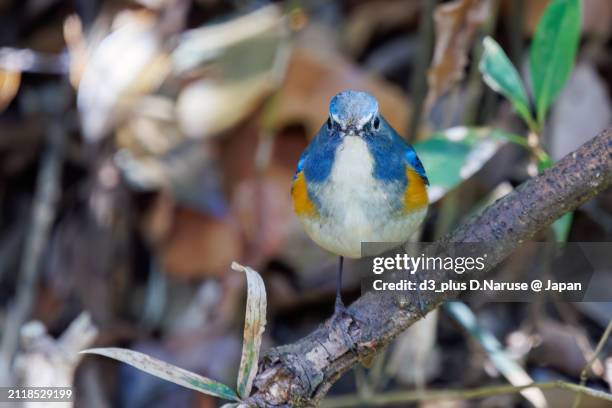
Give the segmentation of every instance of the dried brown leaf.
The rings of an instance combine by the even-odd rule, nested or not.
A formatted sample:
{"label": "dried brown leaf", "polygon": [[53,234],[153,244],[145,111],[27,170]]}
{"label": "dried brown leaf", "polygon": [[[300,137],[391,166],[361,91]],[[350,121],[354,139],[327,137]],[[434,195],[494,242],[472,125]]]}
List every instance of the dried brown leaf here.
{"label": "dried brown leaf", "polygon": [[437,6],[434,14],[436,41],[432,63],[427,75],[429,87],[426,103],[425,112],[429,111],[438,98],[447,92],[464,77],[464,70],[468,60],[467,55],[477,29],[481,24],[485,22],[490,12],[490,0],[457,0]]}

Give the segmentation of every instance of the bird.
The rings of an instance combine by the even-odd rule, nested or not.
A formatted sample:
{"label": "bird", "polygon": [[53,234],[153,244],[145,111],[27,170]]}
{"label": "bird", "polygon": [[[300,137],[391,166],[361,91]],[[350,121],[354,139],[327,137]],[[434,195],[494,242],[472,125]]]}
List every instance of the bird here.
{"label": "bird", "polygon": [[367,92],[355,90],[345,90],[331,97],[327,119],[301,155],[291,185],[293,208],[306,233],[316,244],[339,257],[334,315],[347,311],[341,297],[344,258],[362,258],[361,242],[405,243],[419,227],[426,216],[429,203],[427,189],[429,182],[426,172],[414,148],[398,134],[380,113],[378,101]]}

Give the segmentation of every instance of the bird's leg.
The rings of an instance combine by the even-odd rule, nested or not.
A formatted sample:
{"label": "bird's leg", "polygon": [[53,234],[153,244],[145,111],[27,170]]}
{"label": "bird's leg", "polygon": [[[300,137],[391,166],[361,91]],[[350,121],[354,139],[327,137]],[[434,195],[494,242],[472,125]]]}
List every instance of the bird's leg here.
{"label": "bird's leg", "polygon": [[416,286],[415,295],[413,299],[412,298],[413,303],[417,303],[414,305],[414,309],[416,309],[416,313],[422,318],[426,317],[424,311],[425,309],[425,303],[423,298],[423,294],[421,292],[421,287],[420,289],[421,283],[425,280],[421,279],[420,271],[413,275]]}
{"label": "bird's leg", "polygon": [[345,306],[342,300],[341,289],[342,291],[342,279],[343,269],[344,257],[339,255],[339,265],[337,276],[337,280],[336,295],[335,304],[334,315],[339,315],[345,312],[346,310]]}
{"label": "bird's leg", "polygon": [[[417,304],[417,313],[421,318],[425,318],[425,311],[424,313],[425,307],[425,303],[420,290],[420,286],[421,285],[417,284],[416,294],[418,306]],[[423,281],[419,277],[418,279],[419,283]]]}
{"label": "bird's leg", "polygon": [[334,313],[327,324],[339,333],[345,343],[353,352],[357,346],[354,340],[349,333],[349,326],[354,323],[358,324],[363,331],[369,324],[344,306],[341,295],[344,258],[340,255],[339,260],[339,265],[337,277],[337,283],[335,304]]}
{"label": "bird's leg", "polygon": [[344,304],[341,293],[342,287],[342,277],[344,260],[344,256],[339,256],[339,260],[337,278],[336,296],[335,301],[334,313],[329,321],[330,327],[339,332],[345,344],[352,349],[355,347],[354,341],[348,333],[348,326],[346,326],[347,322],[344,318],[348,316],[354,319],[352,315],[349,313]]}

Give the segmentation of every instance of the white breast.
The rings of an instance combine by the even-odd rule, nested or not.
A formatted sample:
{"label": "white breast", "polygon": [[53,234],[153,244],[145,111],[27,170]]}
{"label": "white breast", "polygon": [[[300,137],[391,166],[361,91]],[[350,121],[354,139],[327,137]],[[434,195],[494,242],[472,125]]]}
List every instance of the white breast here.
{"label": "white breast", "polygon": [[316,195],[322,207],[322,218],[302,220],[306,230],[313,240],[326,249],[339,255],[355,258],[361,257],[361,242],[405,242],[424,218],[425,210],[407,215],[398,215],[395,210],[397,203],[393,201],[402,199],[391,194],[392,186],[375,179],[373,175],[374,160],[369,151],[367,144],[362,138],[355,136],[346,136],[338,148],[328,182],[316,188]]}
{"label": "white breast", "polygon": [[369,203],[373,198],[373,193],[377,188],[378,182],[373,178],[374,161],[368,149],[367,143],[358,136],[346,136],[336,152],[335,160],[330,175],[330,182],[325,192],[326,204],[330,211],[340,216],[344,213],[348,219],[363,217]]}

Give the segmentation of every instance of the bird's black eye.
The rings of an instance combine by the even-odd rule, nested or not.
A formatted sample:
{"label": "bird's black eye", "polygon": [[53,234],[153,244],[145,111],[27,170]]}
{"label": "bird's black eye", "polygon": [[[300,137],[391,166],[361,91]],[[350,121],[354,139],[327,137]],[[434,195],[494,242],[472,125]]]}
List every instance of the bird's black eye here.
{"label": "bird's black eye", "polygon": [[379,130],[380,126],[380,121],[379,117],[376,117],[373,122],[373,127],[375,130]]}
{"label": "bird's black eye", "polygon": [[328,118],[326,123],[327,125],[327,129],[330,130],[332,129],[332,123],[331,118]]}

